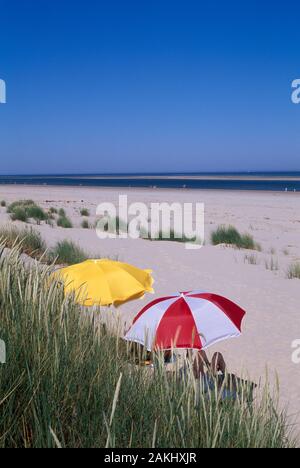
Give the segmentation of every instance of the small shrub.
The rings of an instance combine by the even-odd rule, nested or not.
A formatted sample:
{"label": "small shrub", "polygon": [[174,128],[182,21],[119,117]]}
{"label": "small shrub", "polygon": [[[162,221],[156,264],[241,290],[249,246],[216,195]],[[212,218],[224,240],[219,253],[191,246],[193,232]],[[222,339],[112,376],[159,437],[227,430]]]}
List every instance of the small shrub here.
{"label": "small shrub", "polygon": [[213,245],[227,244],[236,246],[237,248],[241,248],[251,250],[256,250],[260,251],[261,249],[260,245],[254,242],[253,237],[249,234],[240,234],[236,228],[232,226],[227,226],[229,227],[223,225],[218,227],[216,231],[212,232],[211,236],[211,240]]}
{"label": "small shrub", "polygon": [[90,226],[88,221],[87,220],[83,220],[81,224],[81,227],[84,229],[89,229]]}
{"label": "small shrub", "polygon": [[54,262],[61,264],[71,265],[85,261],[88,257],[84,251],[72,241],[64,240],[57,243],[54,248],[50,250],[49,255],[49,261]]}
{"label": "small shrub", "polygon": [[44,210],[35,204],[30,206],[26,209],[26,213],[28,217],[33,219],[38,223],[36,224],[40,224],[41,221],[43,221],[47,220],[48,217]]}
{"label": "small shrub", "polygon": [[90,213],[88,209],[84,208],[80,211],[81,216],[89,217],[90,215]]}
{"label": "small shrub", "polygon": [[53,215],[58,213],[58,210],[54,207],[50,207],[49,212]]}
{"label": "small shrub", "polygon": [[24,207],[18,206],[19,207],[15,207],[13,211],[10,214],[10,216],[12,221],[16,221],[27,222],[28,220],[28,219],[27,213]]}
{"label": "small shrub", "polygon": [[295,263],[291,265],[290,266],[288,270],[287,275],[288,279],[296,279],[294,278],[300,279],[300,263]]}
{"label": "small shrub", "polygon": [[60,227],[68,229],[73,227],[73,225],[70,219],[69,218],[60,216],[57,222],[57,225]]}
{"label": "small shrub", "polygon": [[6,207],[6,201],[4,200],[2,200],[0,204],[1,204],[1,207]]}
{"label": "small shrub", "polygon": [[27,222],[28,218],[34,219],[39,225],[41,221],[47,220],[47,215],[42,208],[37,205],[31,200],[25,200],[23,201],[17,201],[13,203],[9,206],[7,210],[10,214],[13,221],[17,220]]}
{"label": "small shrub", "polygon": [[62,209],[59,209],[58,214],[60,217],[66,217],[66,213],[64,209],[60,208]]}
{"label": "small shrub", "polygon": [[7,211],[8,213],[12,213],[16,208],[20,207],[27,208],[27,207],[35,204],[33,200],[20,200],[12,203],[8,206]]}

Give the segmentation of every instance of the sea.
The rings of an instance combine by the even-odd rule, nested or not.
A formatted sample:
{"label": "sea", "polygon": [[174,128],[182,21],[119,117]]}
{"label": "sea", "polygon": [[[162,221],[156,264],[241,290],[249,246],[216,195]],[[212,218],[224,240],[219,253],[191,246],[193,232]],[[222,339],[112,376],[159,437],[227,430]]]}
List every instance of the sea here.
{"label": "sea", "polygon": [[98,187],[155,188],[166,189],[170,188],[183,189],[228,190],[274,191],[281,192],[300,192],[300,172],[244,172],[234,173],[216,172],[214,173],[180,173],[132,174],[60,174],[38,175],[0,175],[0,185],[12,184],[25,185],[48,186],[69,186]]}

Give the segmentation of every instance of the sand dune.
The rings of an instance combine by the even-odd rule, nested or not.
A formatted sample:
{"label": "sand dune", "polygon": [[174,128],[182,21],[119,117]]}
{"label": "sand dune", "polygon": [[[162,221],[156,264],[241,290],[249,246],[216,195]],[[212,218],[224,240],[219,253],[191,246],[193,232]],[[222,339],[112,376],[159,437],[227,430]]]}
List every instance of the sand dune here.
{"label": "sand dune", "polygon": [[[91,210],[90,220],[94,221],[96,206],[103,201],[117,202],[118,189],[58,187],[0,186],[0,198],[9,202],[23,198],[31,198],[45,207],[55,206],[59,208],[64,207],[74,224],[74,229],[52,228],[46,225],[38,226],[49,246],[67,237],[73,239],[93,255],[116,256],[123,261],[132,262],[141,268],[153,268],[155,280],[155,296],[182,290],[200,289],[225,295],[247,310],[242,338],[217,345],[217,349],[223,351],[233,373],[245,369],[255,381],[263,376],[267,367],[273,376],[277,371],[280,382],[282,402],[289,405],[290,414],[296,415],[299,425],[300,389],[300,366],[292,362],[292,342],[300,337],[300,280],[287,280],[286,274],[288,266],[295,261],[300,261],[299,233],[300,229],[300,195],[296,193],[275,193],[169,190],[119,189],[124,193],[128,193],[129,201],[160,202],[205,202],[205,215],[206,245],[200,250],[186,250],[182,244],[171,242],[151,242],[143,240],[120,239],[99,240],[94,230],[84,230],[80,228],[82,218],[78,210],[85,207]],[[239,230],[251,233],[262,246],[262,252],[255,252],[255,264],[250,264],[245,257],[246,251],[221,246],[215,247],[209,244],[210,232],[217,226],[224,223],[235,225]],[[117,314],[125,328],[129,326],[132,319],[139,309],[153,297],[148,296],[141,301],[128,304],[117,311],[103,311],[104,315]],[[9,220],[4,208],[0,208],[0,223],[5,224]],[[272,258],[279,268],[274,271],[267,269],[266,265],[271,263]]]}

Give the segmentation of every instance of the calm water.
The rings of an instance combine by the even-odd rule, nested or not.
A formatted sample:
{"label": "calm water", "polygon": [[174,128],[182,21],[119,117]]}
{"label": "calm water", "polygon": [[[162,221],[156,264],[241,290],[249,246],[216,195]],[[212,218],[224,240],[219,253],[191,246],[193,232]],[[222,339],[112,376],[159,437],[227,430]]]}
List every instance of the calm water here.
{"label": "calm water", "polygon": [[[34,185],[67,186],[106,187],[138,187],[143,188],[147,187],[170,188],[205,189],[244,190],[281,191],[300,191],[300,180],[291,180],[296,177],[300,178],[300,172],[272,173],[256,173],[237,173],[231,174],[220,173],[210,174],[206,173],[192,174],[172,174],[173,179],[168,179],[168,174],[155,174],[156,176],[167,177],[158,179],[154,176],[146,176],[142,174],[110,175],[52,175],[0,176],[0,184],[27,184]],[[223,179],[217,180],[218,176],[235,176],[234,180]],[[246,176],[259,177],[258,180],[246,180],[242,178]],[[202,180],[196,180],[190,177],[198,175],[204,177]],[[265,180],[266,177],[276,177],[276,180]],[[206,180],[205,176],[210,176]]]}

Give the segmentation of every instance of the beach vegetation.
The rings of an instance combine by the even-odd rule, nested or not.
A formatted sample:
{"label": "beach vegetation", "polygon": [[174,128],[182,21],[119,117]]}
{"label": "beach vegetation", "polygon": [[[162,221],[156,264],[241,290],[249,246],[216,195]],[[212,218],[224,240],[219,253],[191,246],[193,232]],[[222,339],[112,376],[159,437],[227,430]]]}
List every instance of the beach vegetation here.
{"label": "beach vegetation", "polygon": [[173,229],[171,229],[168,231],[159,230],[157,234],[154,237],[149,234],[145,236],[145,235],[141,229],[141,236],[143,239],[147,239],[153,241],[166,241],[170,242],[189,243],[200,243],[202,242],[195,237],[191,238],[190,238],[183,233],[178,233]]}
{"label": "beach vegetation", "polygon": [[272,271],[278,271],[279,269],[279,264],[278,259],[276,259],[272,256],[270,260],[266,260],[265,262],[265,266],[267,270]]}
{"label": "beach vegetation", "polygon": [[88,209],[84,208],[80,210],[80,212],[81,216],[88,217],[90,216],[90,213]]}
{"label": "beach vegetation", "polygon": [[58,212],[59,217],[61,217],[65,218],[66,217],[66,213],[64,209],[62,208],[60,208]]}
{"label": "beach vegetation", "polygon": [[31,228],[24,228],[20,229],[12,225],[2,226],[0,229],[0,235],[1,243],[6,247],[11,249],[17,246],[20,251],[34,258],[39,259],[44,256],[47,248],[45,241],[42,239],[41,234],[37,231]]}
{"label": "beach vegetation", "polygon": [[81,224],[81,227],[84,229],[88,229],[90,228],[90,224],[89,224],[88,220],[84,219]]}
{"label": "beach vegetation", "polygon": [[23,207],[25,208],[29,206],[33,205],[36,203],[32,200],[30,199],[28,200],[19,200],[14,202],[9,205],[8,204],[7,211],[8,213],[12,213],[13,212],[15,208],[19,207]]}
{"label": "beach vegetation", "polygon": [[45,221],[48,217],[47,213],[40,207],[36,203],[31,200],[22,200],[11,203],[8,207],[7,211],[10,215],[13,221],[19,220],[17,221],[27,222],[29,218],[35,220],[38,225],[41,221]]}
{"label": "beach vegetation", "polygon": [[291,265],[290,265],[288,269],[287,276],[288,279],[300,279],[300,263],[295,263]]}
{"label": "beach vegetation", "polygon": [[20,221],[25,223],[28,221],[28,217],[27,212],[25,208],[21,206],[16,206],[10,213],[10,217],[12,221]]}
{"label": "beach vegetation", "polygon": [[257,255],[253,254],[249,255],[247,253],[244,258],[244,262],[249,264],[252,265],[257,265],[259,262]]}
{"label": "beach vegetation", "polygon": [[2,208],[3,207],[6,207],[6,201],[5,200],[1,200],[0,204]]}
{"label": "beach vegetation", "polygon": [[128,230],[129,226],[127,222],[118,216],[114,217],[106,218],[103,220],[98,220],[96,223],[96,228],[99,228],[101,222],[101,225],[104,232],[107,232],[111,234],[115,234],[118,235],[123,232],[125,233],[129,231]]}
{"label": "beach vegetation", "polygon": [[31,218],[35,220],[37,224],[40,224],[42,220],[43,221],[47,220],[48,216],[42,208],[35,204],[28,206],[28,208],[26,208],[26,211],[28,218]]}
{"label": "beach vegetation", "polygon": [[48,256],[49,262],[54,263],[66,265],[71,265],[75,264],[80,263],[88,259],[88,255],[77,245],[73,242],[66,239],[57,243],[49,252]]}
{"label": "beach vegetation", "polygon": [[53,215],[58,214],[58,212],[57,208],[53,207],[50,207],[49,212],[49,213]]}
{"label": "beach vegetation", "polygon": [[67,229],[73,228],[73,225],[70,219],[66,216],[60,216],[57,221],[57,225],[60,227]]}
{"label": "beach vegetation", "polygon": [[241,234],[234,226],[230,226],[220,225],[216,230],[211,233],[211,241],[213,245],[219,245],[221,244],[232,245],[240,249],[256,250],[261,251],[260,245],[255,242],[253,238],[250,234]]}
{"label": "beach vegetation", "polygon": [[277,401],[267,387],[260,388],[254,403],[250,402],[247,387],[239,392],[237,401],[222,401],[216,393],[204,394],[189,369],[185,380],[178,380],[178,374],[167,375],[163,366],[158,363],[157,372],[153,373],[129,353],[129,347],[108,328],[103,326],[99,320],[91,320],[90,314],[84,314],[72,295],[65,296],[63,288],[59,281],[49,280],[52,268],[34,266],[25,268],[17,250],[13,249],[8,256],[0,255],[0,303],[1,339],[5,341],[10,352],[6,364],[0,367],[1,412],[0,417],[0,448],[93,448],[98,447],[115,448],[207,448],[286,448],[295,446],[285,412],[278,408]]}

